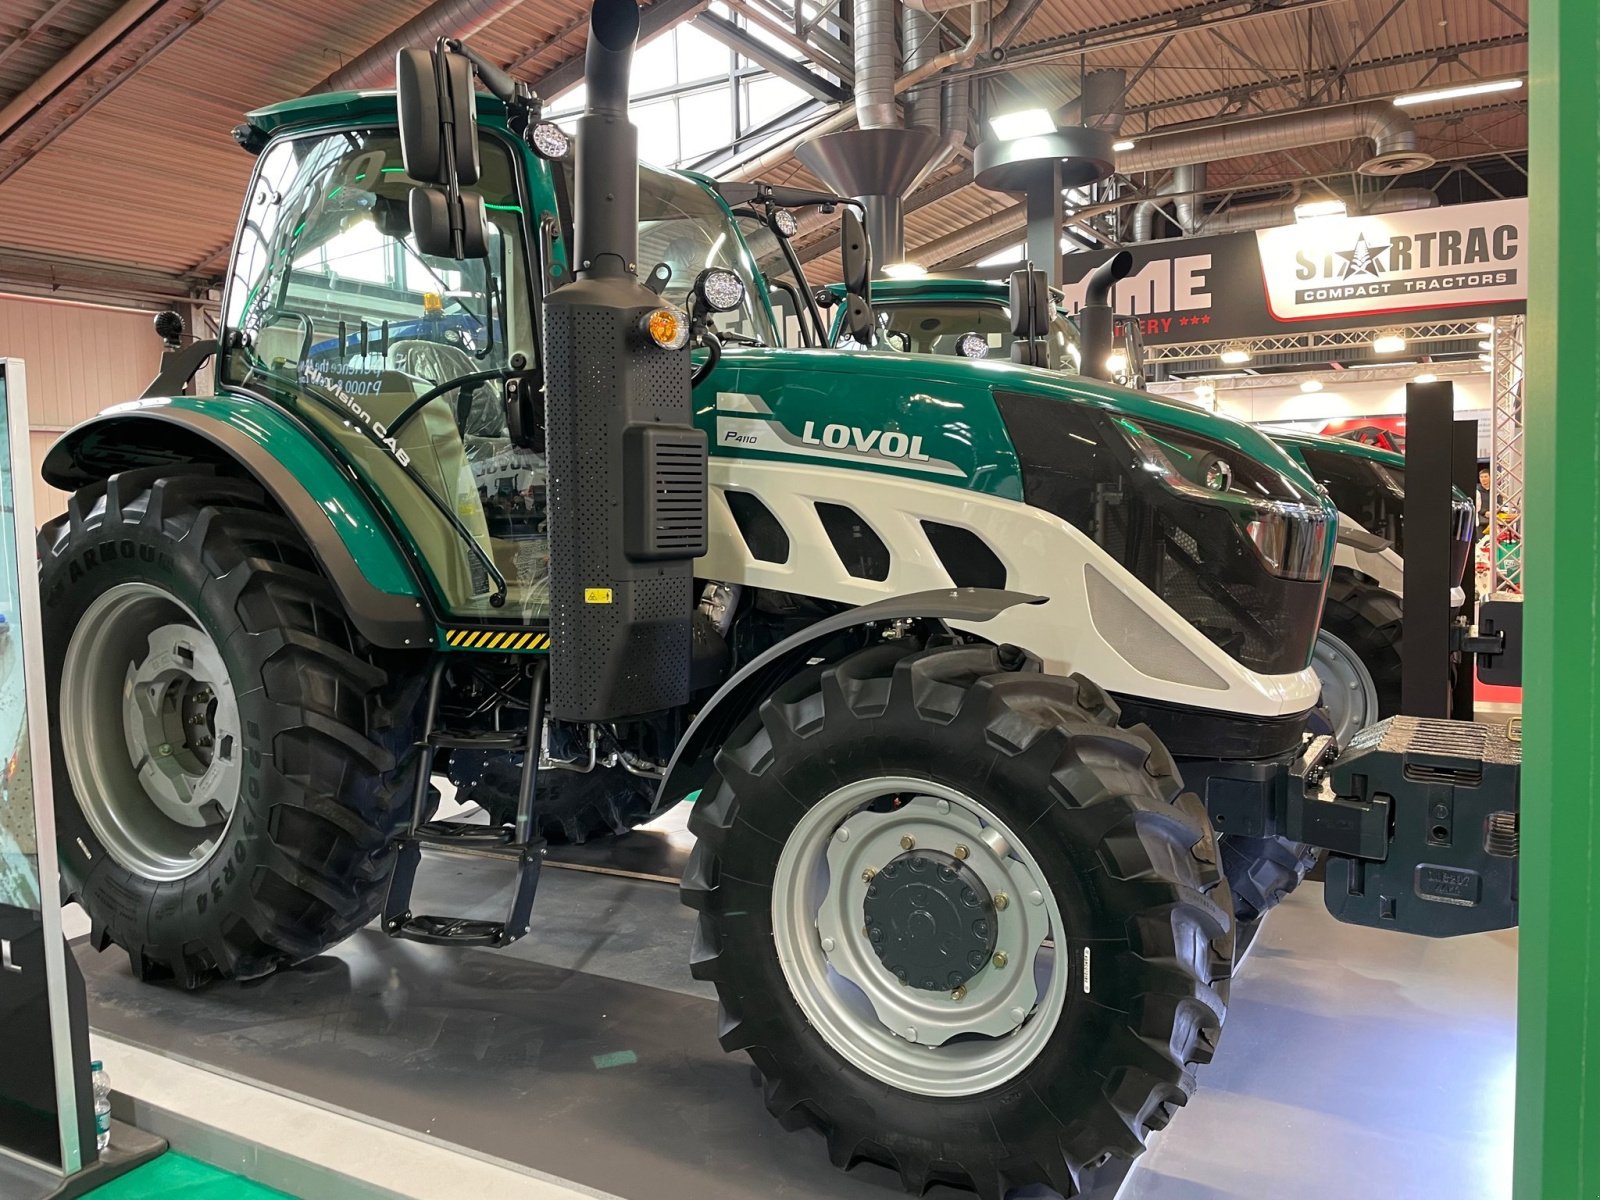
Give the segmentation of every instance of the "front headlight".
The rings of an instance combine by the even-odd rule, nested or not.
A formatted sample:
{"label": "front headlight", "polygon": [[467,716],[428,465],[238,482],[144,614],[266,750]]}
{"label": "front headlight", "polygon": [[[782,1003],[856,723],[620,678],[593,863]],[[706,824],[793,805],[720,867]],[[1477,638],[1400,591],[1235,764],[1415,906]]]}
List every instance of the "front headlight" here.
{"label": "front headlight", "polygon": [[1316,582],[1326,577],[1336,521],[1324,504],[1311,499],[1269,464],[1224,443],[1171,426],[1121,417],[1114,419],[1146,470],[1169,489],[1193,501],[1230,509],[1251,545],[1271,572],[1281,578]]}

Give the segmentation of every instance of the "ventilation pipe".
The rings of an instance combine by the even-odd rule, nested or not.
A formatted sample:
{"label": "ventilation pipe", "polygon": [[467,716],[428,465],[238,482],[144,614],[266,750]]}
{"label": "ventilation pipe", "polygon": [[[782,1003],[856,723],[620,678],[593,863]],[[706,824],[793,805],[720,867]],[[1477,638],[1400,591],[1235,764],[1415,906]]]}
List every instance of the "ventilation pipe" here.
{"label": "ventilation pipe", "polygon": [[439,37],[466,39],[502,15],[517,7],[521,0],[439,0],[353,59],[312,88],[311,92],[357,90],[388,86],[393,83],[395,55],[398,50],[410,46],[432,46]]}
{"label": "ventilation pipe", "polygon": [[[903,11],[903,39],[905,67],[908,73],[919,69],[939,51],[938,21],[932,15],[919,9],[907,6]],[[938,84],[929,83],[907,92],[907,124],[913,127],[936,129],[941,128],[941,90]]]}
{"label": "ventilation pipe", "polygon": [[1182,235],[1195,233],[1200,197],[1206,186],[1206,164],[1184,164],[1176,168],[1170,180],[1158,190],[1158,198],[1142,200],[1135,206],[1132,218],[1132,241],[1137,242],[1151,241],[1154,236],[1158,214],[1163,202],[1159,196],[1175,196],[1175,207],[1177,223]]}
{"label": "ventilation pipe", "polygon": [[[1294,209],[1298,196],[1287,199],[1227,209],[1201,218],[1200,231],[1206,234],[1240,232],[1295,223]],[[1394,188],[1365,202],[1358,216],[1435,208],[1439,203],[1438,195],[1425,188]]]}
{"label": "ventilation pipe", "polygon": [[859,127],[864,130],[899,127],[900,122],[894,87],[898,64],[894,0],[858,0],[854,10],[855,110]]}
{"label": "ventilation pipe", "polygon": [[1433,157],[1418,149],[1416,132],[1411,118],[1388,102],[1368,101],[1349,105],[1287,113],[1164,134],[1155,134],[1138,141],[1132,149],[1117,154],[1117,171],[1126,174],[1155,171],[1329,143],[1365,139],[1374,142],[1374,151],[1357,169],[1362,175],[1389,176],[1422,170],[1434,163]]}

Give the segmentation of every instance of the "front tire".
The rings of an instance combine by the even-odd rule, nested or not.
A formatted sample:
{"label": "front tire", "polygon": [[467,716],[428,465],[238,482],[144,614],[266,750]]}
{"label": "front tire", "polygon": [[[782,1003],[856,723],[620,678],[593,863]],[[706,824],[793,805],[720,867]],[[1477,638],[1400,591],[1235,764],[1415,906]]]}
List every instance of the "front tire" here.
{"label": "front tire", "polygon": [[701,912],[693,972],[718,986],[723,1048],[747,1051],[764,1077],[767,1106],[781,1120],[821,1129],[837,1167],[868,1159],[897,1170],[907,1190],[919,1194],[934,1181],[972,1187],[989,1200],[1032,1183],[1075,1195],[1080,1172],[1112,1155],[1133,1157],[1194,1090],[1193,1066],[1210,1060],[1225,1012],[1234,938],[1231,905],[1203,807],[1181,789],[1170,757],[1145,727],[1117,729],[1117,707],[1085,679],[1049,677],[1011,648],[883,644],[791,678],[729,739],[690,818],[698,842],[683,884],[684,901]]}
{"label": "front tire", "polygon": [[408,678],[409,659],[384,661],[352,629],[302,536],[253,483],[188,466],[127,471],[73,496],[68,514],[42,529],[39,544],[58,841],[66,892],[89,912],[96,948],[120,944],[140,977],[173,977],[189,988],[213,978],[250,978],[311,957],[354,932],[377,914],[392,865],[392,840],[407,818],[420,673]]}

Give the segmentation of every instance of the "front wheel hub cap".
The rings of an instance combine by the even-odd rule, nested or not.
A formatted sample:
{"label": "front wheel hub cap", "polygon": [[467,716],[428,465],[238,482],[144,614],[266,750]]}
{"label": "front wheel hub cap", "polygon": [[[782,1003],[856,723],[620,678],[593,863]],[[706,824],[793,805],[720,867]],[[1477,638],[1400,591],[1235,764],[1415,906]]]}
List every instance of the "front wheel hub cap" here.
{"label": "front wheel hub cap", "polygon": [[925,991],[950,991],[963,986],[989,964],[996,949],[995,904],[979,873],[952,854],[926,850],[903,853],[878,872],[867,887],[863,920],[870,945],[880,961],[903,984]]}
{"label": "front wheel hub cap", "polygon": [[[1011,904],[999,912],[994,896],[1043,894],[1044,882],[1016,855],[1004,832],[956,801],[917,794],[891,811],[858,810],[836,829],[827,849],[828,883],[817,912],[815,929],[829,966],[863,994],[882,1026],[902,1040],[933,1048],[968,1035],[1002,1037],[1024,1025],[1040,1000],[1039,976],[1051,977],[1040,957],[1050,933],[1051,919],[1043,905]],[[902,851],[903,838],[910,836],[915,849]]]}

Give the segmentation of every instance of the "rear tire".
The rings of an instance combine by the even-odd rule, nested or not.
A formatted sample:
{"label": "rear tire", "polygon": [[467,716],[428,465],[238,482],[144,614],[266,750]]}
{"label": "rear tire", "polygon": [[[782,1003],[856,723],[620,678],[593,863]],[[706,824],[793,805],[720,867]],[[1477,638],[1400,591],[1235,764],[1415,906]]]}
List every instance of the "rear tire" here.
{"label": "rear tire", "polygon": [[[127,471],[73,495],[68,514],[42,529],[39,544],[58,841],[66,893],[88,910],[97,948],[120,944],[140,977],[173,977],[189,988],[213,978],[250,978],[311,957],[356,931],[378,913],[393,863],[393,838],[407,820],[421,674],[408,658],[383,658],[353,630],[303,538],[254,483],[191,466]],[[198,646],[220,651],[219,678],[197,692],[172,665]],[[123,701],[142,678],[150,695],[192,693],[177,716],[142,716]],[[206,786],[205,825],[188,825],[172,793]],[[165,763],[186,760],[193,772],[158,785],[149,742],[166,736],[155,749]],[[84,614],[128,623],[120,635],[93,641]],[[231,692],[238,725],[204,708],[212,692]],[[160,639],[178,648],[151,666]],[[217,764],[234,764],[230,778],[209,775]],[[152,736],[139,721],[158,721]]]}
{"label": "rear tire", "polygon": [[1347,645],[1367,669],[1377,694],[1379,719],[1398,713],[1401,703],[1401,669],[1403,649],[1400,598],[1374,584],[1366,582],[1346,568],[1335,568],[1323,612],[1322,627]]}
{"label": "rear tire", "polygon": [[[1116,706],[1086,679],[1044,676],[1009,649],[884,644],[787,680],[725,743],[689,824],[699,838],[682,886],[684,901],[701,912],[692,971],[718,988],[723,1049],[747,1051],[764,1077],[767,1108],[785,1124],[808,1124],[825,1134],[831,1159],[841,1169],[866,1159],[895,1169],[913,1195],[937,1181],[973,1188],[986,1200],[1034,1183],[1076,1195],[1082,1170],[1111,1156],[1133,1157],[1194,1090],[1193,1066],[1210,1061],[1225,1013],[1234,940],[1231,906],[1204,808],[1181,789],[1171,758],[1147,728],[1118,729]],[[1034,868],[1043,885],[993,909],[997,933],[1050,912],[1051,938],[1038,944],[1034,963],[984,959],[958,997],[944,974],[902,988],[886,966],[862,954],[849,959],[862,984],[833,984],[841,943],[857,936],[847,901],[838,939],[821,934],[806,909],[819,888],[826,890],[817,915],[836,912],[833,890],[879,885],[890,869],[809,873],[798,848],[853,846],[859,854],[906,829],[902,857],[939,851],[939,816],[969,807],[990,812],[982,827]],[[993,1018],[984,998],[1036,966],[1046,979],[1033,1008],[1005,993],[1000,1008],[1022,1024],[1006,1032],[921,1033],[886,1027],[880,1015],[907,996],[928,1006],[929,1020]],[[879,780],[900,789],[843,816],[857,828],[816,834],[816,819]],[[949,851],[969,868],[986,857],[983,844]],[[807,968],[826,953],[828,970]]]}

